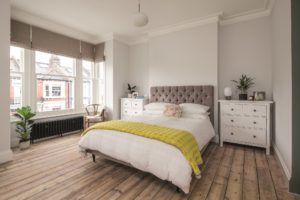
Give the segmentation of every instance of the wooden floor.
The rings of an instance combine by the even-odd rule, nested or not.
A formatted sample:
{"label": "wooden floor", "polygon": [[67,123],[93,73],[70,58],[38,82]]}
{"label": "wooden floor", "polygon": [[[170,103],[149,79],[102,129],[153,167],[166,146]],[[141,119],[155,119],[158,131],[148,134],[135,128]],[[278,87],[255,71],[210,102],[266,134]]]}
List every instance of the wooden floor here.
{"label": "wooden floor", "polygon": [[89,200],[98,199],[135,199],[144,200],[148,199],[163,200],[195,199],[199,200],[204,199],[214,200],[223,199],[269,199],[273,200],[278,199],[283,200],[296,199],[300,199],[292,195],[287,192],[287,181],[279,164],[274,156],[266,156],[263,150],[246,147],[230,145],[221,148],[214,144],[210,144],[203,156],[207,167],[203,171],[201,180],[193,180],[191,187],[191,191],[189,195],[176,192],[176,187],[168,182],[161,180],[150,174],[139,171],[132,168],[128,167],[98,158],[96,163],[93,163],[91,157],[84,158],[78,152],[77,143],[79,139],[79,135],[71,135],[42,142],[32,145],[30,149],[23,151],[15,151],[14,161],[0,165],[0,199],[27,199],[42,200],[49,199],[53,200],[64,199],[85,199]]}

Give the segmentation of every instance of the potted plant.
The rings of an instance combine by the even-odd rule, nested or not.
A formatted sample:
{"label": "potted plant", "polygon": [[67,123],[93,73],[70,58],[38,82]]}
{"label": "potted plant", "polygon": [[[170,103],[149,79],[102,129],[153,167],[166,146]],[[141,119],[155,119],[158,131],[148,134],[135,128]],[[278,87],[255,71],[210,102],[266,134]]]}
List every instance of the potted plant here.
{"label": "potted plant", "polygon": [[36,115],[36,114],[32,112],[31,108],[28,106],[17,108],[15,116],[19,118],[20,120],[16,125],[16,131],[19,135],[20,141],[20,146],[19,144],[20,149],[25,149],[29,148],[30,142],[30,133],[31,135],[33,121],[31,120],[30,119]]}
{"label": "potted plant", "polygon": [[134,88],[135,90],[136,86],[131,86],[128,82],[128,98],[132,98],[132,94],[135,92]]}
{"label": "potted plant", "polygon": [[250,88],[254,85],[254,81],[253,81],[254,79],[243,74],[242,74],[241,78],[238,80],[232,80],[232,82],[234,82],[236,86],[236,88],[240,91],[239,96],[239,100],[247,100],[247,93]]}

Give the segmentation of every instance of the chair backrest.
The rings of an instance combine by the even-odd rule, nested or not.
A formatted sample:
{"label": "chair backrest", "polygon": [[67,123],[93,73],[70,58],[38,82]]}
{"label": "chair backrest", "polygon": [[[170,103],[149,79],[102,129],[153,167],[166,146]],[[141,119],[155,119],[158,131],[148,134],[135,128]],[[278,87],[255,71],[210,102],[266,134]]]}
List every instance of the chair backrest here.
{"label": "chair backrest", "polygon": [[88,116],[94,116],[99,114],[100,112],[100,117],[104,112],[104,106],[103,106],[99,104],[91,104],[87,106],[86,105],[86,109],[85,107]]}

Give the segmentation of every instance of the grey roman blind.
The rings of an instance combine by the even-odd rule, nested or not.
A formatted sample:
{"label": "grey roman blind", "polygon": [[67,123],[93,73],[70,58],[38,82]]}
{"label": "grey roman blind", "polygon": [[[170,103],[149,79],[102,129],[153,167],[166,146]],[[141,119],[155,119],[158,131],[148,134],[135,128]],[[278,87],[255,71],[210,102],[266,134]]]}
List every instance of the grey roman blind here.
{"label": "grey roman blind", "polygon": [[104,42],[96,45],[86,42],[82,41],[60,34],[44,29],[11,19],[11,41],[12,45],[18,46],[26,48],[55,54],[62,55],[75,58],[82,59],[99,62],[105,60],[104,53]]}
{"label": "grey roman blind", "polygon": [[95,59],[95,45],[93,45],[93,44],[82,41],[81,42],[81,58],[85,60],[94,61]]}
{"label": "grey roman blind", "polygon": [[32,26],[32,49],[51,53],[56,54],[62,55],[75,58],[79,58],[81,57],[80,50],[80,41],[63,35],[46,30],[38,27]]}
{"label": "grey roman blind", "polygon": [[101,44],[97,44],[95,47],[95,62],[100,62],[105,60],[104,52],[105,44],[106,43],[99,43]]}
{"label": "grey roman blind", "polygon": [[13,45],[22,47],[30,49],[31,47],[30,29],[30,25],[25,23],[14,20],[11,20],[11,44]]}

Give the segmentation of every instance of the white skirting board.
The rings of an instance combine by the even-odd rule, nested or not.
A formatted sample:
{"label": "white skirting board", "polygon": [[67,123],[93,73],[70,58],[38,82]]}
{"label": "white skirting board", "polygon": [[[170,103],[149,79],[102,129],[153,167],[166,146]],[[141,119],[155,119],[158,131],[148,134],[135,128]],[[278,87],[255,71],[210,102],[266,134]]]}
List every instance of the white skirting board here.
{"label": "white skirting board", "polygon": [[13,154],[11,150],[9,149],[10,150],[2,151],[0,153],[0,163],[4,163],[12,160],[13,158]]}
{"label": "white skirting board", "polygon": [[283,168],[285,174],[289,181],[291,178],[291,173],[286,165],[282,156],[279,150],[275,144],[273,144],[273,148],[275,153],[279,160],[281,164],[281,165]]}

